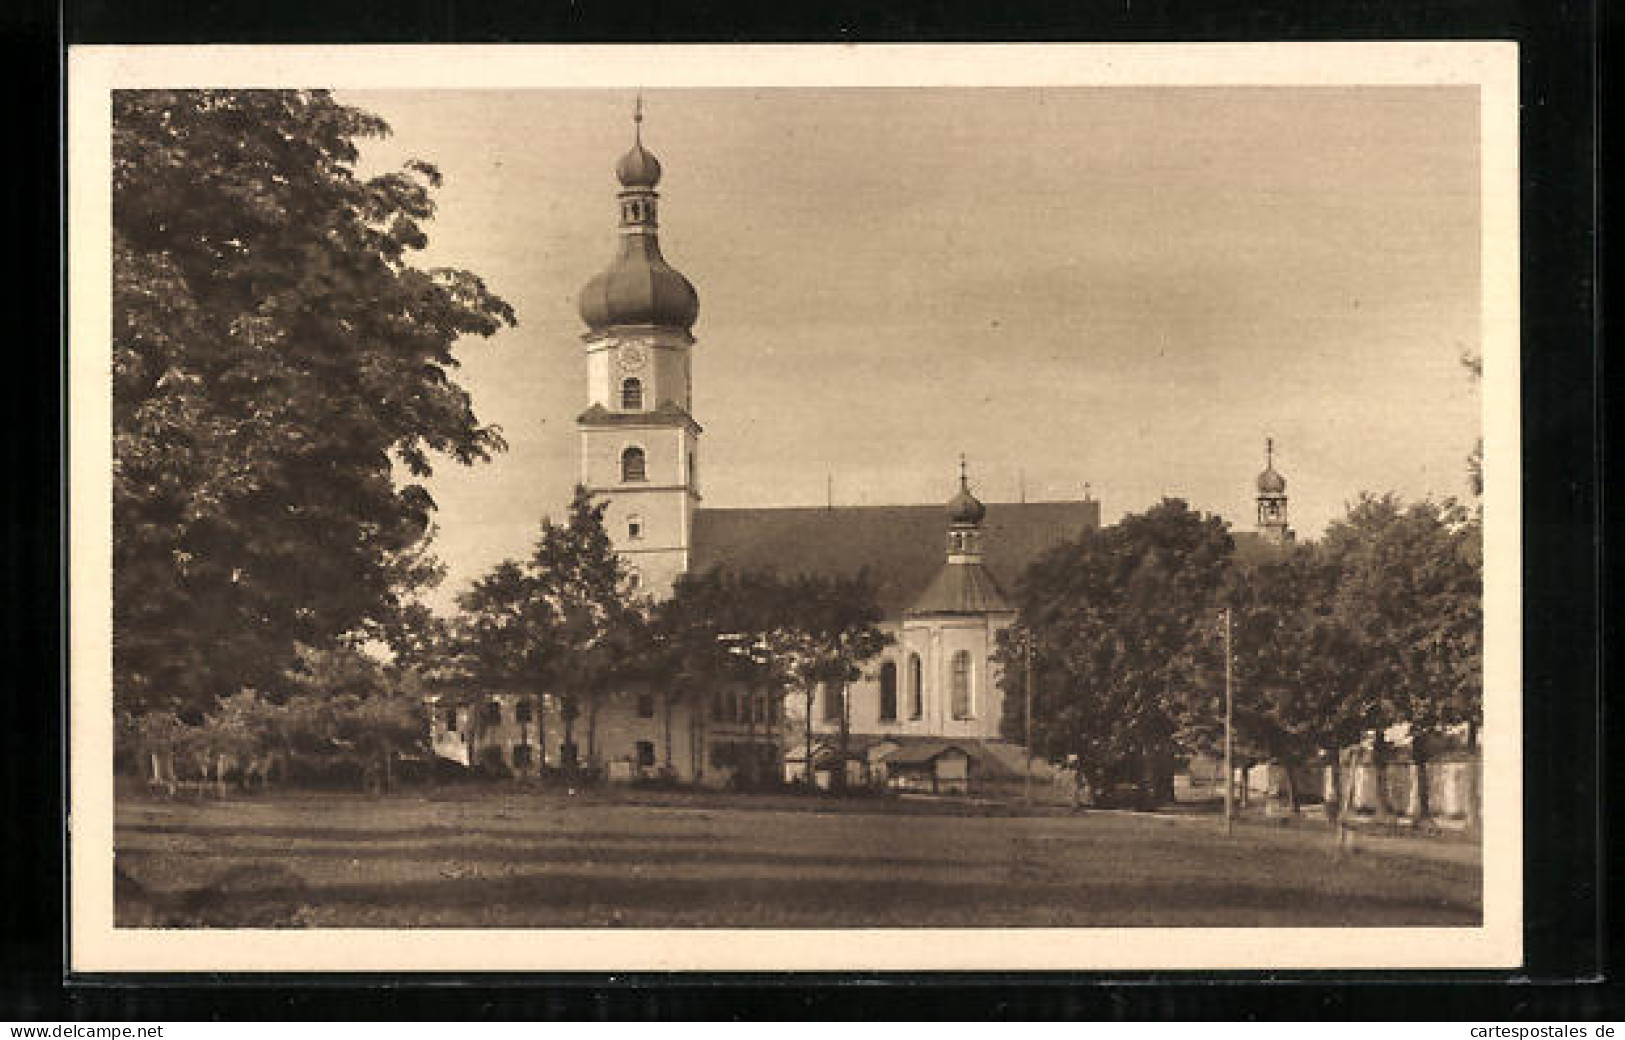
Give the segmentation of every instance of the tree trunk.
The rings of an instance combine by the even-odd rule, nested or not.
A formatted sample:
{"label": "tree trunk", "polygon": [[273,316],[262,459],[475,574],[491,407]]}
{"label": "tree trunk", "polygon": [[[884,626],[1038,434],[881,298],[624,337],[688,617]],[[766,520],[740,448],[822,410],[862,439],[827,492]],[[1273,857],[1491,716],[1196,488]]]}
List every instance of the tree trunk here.
{"label": "tree trunk", "polygon": [[578,711],[575,695],[565,694],[561,701],[561,711],[563,722],[563,740],[564,750],[560,753],[564,756],[561,764],[569,777],[573,778],[576,774],[579,762],[579,755],[575,753],[574,724]]}
{"label": "tree trunk", "polygon": [[1286,790],[1291,815],[1295,818],[1299,815],[1300,803],[1295,781],[1293,763],[1284,759],[1282,767],[1284,771],[1286,784]]}
{"label": "tree trunk", "polygon": [[665,769],[669,776],[675,773],[674,769],[672,745],[672,699],[669,690],[662,690],[662,697],[664,716],[664,757]]}
{"label": "tree trunk", "polygon": [[391,792],[395,789],[394,770],[395,750],[391,741],[385,741],[383,749],[383,762],[384,788],[385,792]]}
{"label": "tree trunk", "polygon": [[596,696],[591,699],[588,709],[588,749],[587,759],[590,767],[596,767],[598,763],[598,750],[596,742],[597,724],[600,698]]}
{"label": "tree trunk", "polygon": [[547,695],[543,693],[533,697],[533,709],[536,722],[536,768],[539,777],[545,772],[548,760],[547,755],[547,733],[545,713],[547,709]]}
{"label": "tree trunk", "polygon": [[1414,782],[1416,786],[1416,799],[1417,811],[1413,826],[1420,828],[1426,827],[1431,821],[1431,801],[1427,766],[1429,750],[1427,746],[1427,736],[1420,734],[1412,734],[1412,755],[1414,766]]}
{"label": "tree trunk", "polygon": [[1341,857],[1349,848],[1352,840],[1348,819],[1354,800],[1354,792],[1357,786],[1360,750],[1349,751],[1339,748],[1336,753],[1338,764],[1338,799],[1335,820],[1336,844],[1337,855]]}
{"label": "tree trunk", "polygon": [[805,748],[804,779],[809,791],[815,790],[816,786],[813,761],[813,718],[816,684],[808,684],[805,693],[806,708],[805,727]]}
{"label": "tree trunk", "polygon": [[1329,758],[1329,768],[1331,779],[1331,789],[1329,796],[1324,790],[1324,781],[1322,785],[1323,811],[1329,822],[1335,826],[1338,822],[1341,814],[1342,793],[1344,781],[1342,765],[1342,748],[1333,748]]}
{"label": "tree trunk", "polygon": [[755,692],[747,687],[744,694],[745,714],[747,729],[747,737],[742,771],[745,779],[743,786],[749,789],[754,789],[756,782],[756,742],[755,738],[756,728],[757,704]]}
{"label": "tree trunk", "polygon": [[225,795],[224,777],[225,765],[225,755],[221,753],[216,753],[214,764],[216,798],[224,799]]}
{"label": "tree trunk", "polygon": [[1393,812],[1388,795],[1385,773],[1386,759],[1386,742],[1384,734],[1379,727],[1374,736],[1371,752],[1371,760],[1376,792],[1376,822],[1384,826],[1392,822]]}
{"label": "tree trunk", "polygon": [[705,742],[704,729],[705,705],[697,702],[698,710],[692,710],[690,714],[689,741],[692,780],[697,783],[704,778],[703,751]]}
{"label": "tree trunk", "polygon": [[850,727],[850,716],[846,682],[844,678],[840,686],[839,751],[838,782],[840,791],[844,792],[847,787],[847,769]]}

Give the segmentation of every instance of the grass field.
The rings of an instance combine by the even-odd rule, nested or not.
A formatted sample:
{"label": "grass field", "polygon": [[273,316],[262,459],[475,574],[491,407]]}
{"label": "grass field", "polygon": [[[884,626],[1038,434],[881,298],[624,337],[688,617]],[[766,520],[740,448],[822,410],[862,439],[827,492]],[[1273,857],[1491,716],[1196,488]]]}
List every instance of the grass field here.
{"label": "grass field", "polygon": [[195,804],[121,800],[117,813],[117,923],[122,926],[512,927],[1323,926],[1471,925],[1480,922],[1480,872],[1474,847],[1441,850],[1424,841],[1393,842],[1336,860],[1325,829],[1248,826],[1226,839],[1214,820],[1105,815],[1027,817],[961,816],[842,805],[824,809],[760,807],[738,798],[707,806],[621,804],[546,793],[492,793],[479,798],[271,797]]}

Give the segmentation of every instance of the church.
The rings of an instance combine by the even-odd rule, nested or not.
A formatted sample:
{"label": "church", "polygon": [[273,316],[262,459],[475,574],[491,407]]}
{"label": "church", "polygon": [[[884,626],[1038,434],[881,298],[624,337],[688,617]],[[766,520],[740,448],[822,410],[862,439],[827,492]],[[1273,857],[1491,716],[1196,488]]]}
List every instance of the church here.
{"label": "church", "polygon": [[[614,258],[578,294],[587,377],[587,405],[577,418],[582,484],[606,505],[603,522],[637,589],[650,597],[668,594],[679,575],[716,568],[843,576],[865,569],[875,579],[889,645],[846,691],[820,690],[809,720],[802,704],[742,690],[717,690],[706,703],[658,704],[650,691],[629,690],[598,705],[583,742],[580,721],[567,732],[555,703],[495,693],[484,704],[434,712],[431,738],[438,754],[470,764],[488,760],[522,774],[574,759],[601,766],[612,780],[665,775],[682,782],[725,783],[742,774],[796,780],[808,775],[827,785],[833,770],[844,770],[850,782],[946,793],[985,790],[1020,777],[1026,751],[1000,735],[1005,706],[995,656],[998,634],[1017,618],[1007,590],[1029,563],[1050,548],[1101,525],[1100,503],[1086,492],[1076,500],[985,504],[976,497],[963,459],[956,483],[945,481],[943,502],[924,505],[706,509],[700,476],[702,425],[693,413],[692,350],[700,297],[689,280],[665,259],[658,238],[661,164],[642,142],[639,112],[631,149],[617,161],[618,239]],[[1274,469],[1272,454],[1258,481],[1258,530],[1235,535],[1239,552],[1248,553],[1291,540],[1284,478]],[[844,717],[847,759],[838,762],[834,740]],[[804,761],[808,727],[813,735],[813,763]]]}

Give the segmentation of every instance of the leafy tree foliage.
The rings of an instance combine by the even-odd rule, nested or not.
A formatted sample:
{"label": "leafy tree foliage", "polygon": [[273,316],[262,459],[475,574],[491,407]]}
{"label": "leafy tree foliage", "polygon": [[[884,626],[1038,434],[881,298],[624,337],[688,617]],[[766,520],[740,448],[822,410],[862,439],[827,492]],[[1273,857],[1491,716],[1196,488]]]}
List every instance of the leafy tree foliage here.
{"label": "leafy tree foliage", "polygon": [[588,757],[596,756],[596,715],[603,698],[639,676],[640,652],[648,647],[648,605],[634,593],[626,567],[614,551],[603,525],[604,502],[596,502],[588,490],[577,486],[565,524],[545,520],[529,560],[503,562],[460,598],[462,613],[450,641],[459,669],[458,684],[467,695],[483,696],[493,688],[559,697],[565,726],[564,743],[574,746],[576,721],[584,710],[588,725]]}
{"label": "leafy tree foliage", "polygon": [[1431,749],[1446,729],[1463,725],[1475,730],[1482,722],[1482,544],[1480,523],[1457,503],[1425,501],[1404,505],[1395,496],[1366,496],[1355,502],[1346,517],[1329,526],[1321,546],[1339,573],[1333,609],[1355,634],[1360,651],[1349,695],[1377,724],[1377,732],[1401,724],[1408,728],[1414,757],[1421,767],[1422,815],[1428,814],[1425,768]]}
{"label": "leafy tree foliage", "polygon": [[1035,745],[1056,760],[1071,760],[1093,790],[1104,793],[1130,783],[1147,799],[1170,796],[1178,733],[1189,717],[1200,712],[1199,669],[1204,668],[1202,630],[1209,626],[1228,571],[1233,542],[1220,519],[1195,513],[1183,501],[1168,499],[1144,512],[1055,548],[1036,560],[1018,581],[1018,626],[1001,634],[999,653],[1008,693],[1006,731],[1019,732],[1025,679],[1023,638],[1031,634],[1035,678],[1033,724]]}
{"label": "leafy tree foliage", "polygon": [[1036,749],[1057,761],[1070,759],[1097,792],[1128,782],[1163,798],[1161,768],[1180,753],[1219,752],[1223,711],[1222,634],[1216,619],[1225,605],[1233,612],[1234,743],[1242,757],[1293,766],[1342,748],[1399,726],[1408,730],[1426,804],[1426,762],[1439,738],[1454,727],[1480,725],[1482,708],[1482,563],[1479,520],[1454,502],[1404,504],[1392,496],[1364,496],[1313,545],[1283,547],[1263,559],[1239,564],[1220,522],[1171,501],[1060,547],[1036,561],[1019,582],[1019,624],[1000,638],[1009,734],[1022,732],[1027,641],[1032,641]]}
{"label": "leafy tree foliage", "polygon": [[118,91],[113,102],[113,210],[114,658],[118,702],[129,710],[168,709],[199,717],[219,697],[247,687],[270,690],[293,663],[294,649],[387,623],[401,605],[403,591],[435,576],[423,549],[435,505],[421,483],[437,453],[470,465],[503,448],[498,430],[477,421],[468,394],[451,379],[454,343],[466,335],[488,336],[515,320],[511,308],[468,271],[413,267],[441,177],[427,162],[366,179],[356,175],[357,141],[389,132],[385,123],[320,91]]}
{"label": "leafy tree foliage", "polygon": [[[817,690],[824,687],[845,706],[846,685],[857,678],[862,663],[875,657],[891,640],[879,627],[881,616],[875,585],[866,574],[831,577],[800,576],[791,578],[760,572],[733,572],[720,568],[679,579],[672,598],[657,609],[657,627],[665,652],[658,667],[690,694],[740,684],[778,696],[793,689],[804,697],[805,715],[810,724]],[[843,710],[839,741],[845,755],[849,718]],[[810,763],[812,727],[808,724],[804,736]]]}
{"label": "leafy tree foliage", "polygon": [[[1380,720],[1373,707],[1348,692],[1357,687],[1368,649],[1361,645],[1354,629],[1336,609],[1335,598],[1341,575],[1318,545],[1283,546],[1274,556],[1235,569],[1225,598],[1232,611],[1235,740],[1245,760],[1262,760],[1284,765],[1295,809],[1297,797],[1293,767],[1302,767],[1324,752],[1334,764],[1338,750],[1358,741]],[[1214,755],[1219,752],[1220,716],[1215,710],[1192,726],[1201,737],[1190,746]],[[1222,690],[1222,676],[1214,675],[1203,682],[1206,689]]]}

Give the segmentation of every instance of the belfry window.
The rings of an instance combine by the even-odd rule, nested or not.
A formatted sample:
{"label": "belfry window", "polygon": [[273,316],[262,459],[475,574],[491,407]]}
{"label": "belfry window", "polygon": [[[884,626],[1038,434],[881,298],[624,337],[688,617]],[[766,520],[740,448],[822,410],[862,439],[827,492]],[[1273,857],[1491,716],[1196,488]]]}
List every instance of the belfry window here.
{"label": "belfry window", "polygon": [[639,411],[643,409],[643,389],[641,380],[635,377],[624,379],[621,385],[621,406],[623,410],[632,411]]}
{"label": "belfry window", "polygon": [[951,690],[952,717],[957,720],[971,719],[971,674],[970,654],[962,649],[952,657]]}
{"label": "belfry window", "polygon": [[646,480],[646,460],[644,452],[640,447],[627,447],[623,452],[621,458],[621,478],[623,482],[641,482]]}
{"label": "belfry window", "polygon": [[920,656],[916,654],[910,654],[908,664],[908,692],[910,708],[910,718],[915,719],[923,718],[923,670]]}
{"label": "belfry window", "polygon": [[882,665],[880,672],[880,694],[879,717],[881,721],[895,721],[897,717],[897,666],[891,662],[887,662]]}

